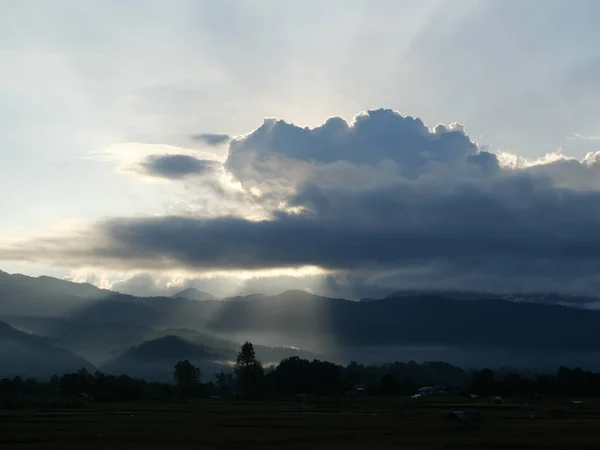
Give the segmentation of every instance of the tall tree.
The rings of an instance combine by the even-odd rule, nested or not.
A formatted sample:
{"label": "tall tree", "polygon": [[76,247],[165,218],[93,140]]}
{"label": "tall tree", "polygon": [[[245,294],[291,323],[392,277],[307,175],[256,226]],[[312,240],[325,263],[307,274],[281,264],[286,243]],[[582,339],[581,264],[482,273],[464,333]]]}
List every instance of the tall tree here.
{"label": "tall tree", "polygon": [[189,398],[197,388],[200,383],[201,372],[199,368],[194,365],[188,360],[179,361],[175,366],[173,373],[174,378],[180,392],[180,395],[185,398]]}
{"label": "tall tree", "polygon": [[255,398],[261,395],[264,390],[264,371],[261,363],[257,360],[252,342],[246,342],[242,346],[237,358],[235,367],[236,383],[237,393],[245,397],[251,398]]}

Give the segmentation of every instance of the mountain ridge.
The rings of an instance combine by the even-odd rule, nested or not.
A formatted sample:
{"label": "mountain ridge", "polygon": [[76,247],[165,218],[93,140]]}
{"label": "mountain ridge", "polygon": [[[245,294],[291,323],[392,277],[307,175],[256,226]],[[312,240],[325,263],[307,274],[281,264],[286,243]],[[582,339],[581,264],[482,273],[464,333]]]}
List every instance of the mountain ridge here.
{"label": "mountain ridge", "polygon": [[[355,355],[378,354],[385,349],[387,358],[397,358],[390,348],[436,348],[477,349],[481,354],[496,355],[507,349],[562,355],[600,352],[600,312],[593,309],[595,297],[566,297],[560,294],[531,295],[530,301],[521,301],[522,296],[505,297],[507,294],[483,294],[466,291],[397,291],[384,298],[359,301],[323,296],[300,290],[288,290],[276,295],[254,294],[202,301],[169,297],[138,297],[84,287],[84,293],[93,294],[83,298],[73,295],[82,287],[68,282],[1,274],[0,282],[0,318],[11,324],[48,337],[58,346],[66,348],[95,362],[101,362],[145,341],[164,335],[165,330],[189,329],[194,332],[180,332],[181,336],[194,337],[196,343],[221,339],[231,342],[252,341],[255,345],[275,350],[263,352],[266,360],[273,361],[286,353],[285,347],[300,349],[308,355],[321,355],[332,360],[347,360]],[[411,358],[418,358],[419,353],[413,352]]]}
{"label": "mountain ridge", "polygon": [[66,349],[53,344],[43,337],[21,331],[11,326],[4,321],[0,321],[0,378],[18,376],[40,378],[48,378],[54,374],[71,372],[84,368],[90,372],[96,369],[90,362]]}
{"label": "mountain ridge", "polygon": [[208,300],[217,300],[217,297],[205,291],[203,291],[193,287],[191,287],[172,295],[172,298],[181,298],[191,300],[203,301]]}

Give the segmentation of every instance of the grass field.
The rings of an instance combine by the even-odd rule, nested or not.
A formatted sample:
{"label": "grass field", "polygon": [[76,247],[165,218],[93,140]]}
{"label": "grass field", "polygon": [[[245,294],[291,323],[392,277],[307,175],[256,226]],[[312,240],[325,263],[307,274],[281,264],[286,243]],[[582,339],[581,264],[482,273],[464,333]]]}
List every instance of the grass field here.
{"label": "grass field", "polygon": [[[89,405],[84,409],[53,411],[0,411],[0,448],[35,449],[195,449],[348,449],[470,449],[475,448],[498,449],[600,449],[600,404],[585,401],[582,409],[576,409],[567,401],[536,405],[470,403],[465,400],[447,401],[363,398],[338,401],[302,402],[273,402],[243,403],[224,400],[209,400],[189,405],[155,405],[151,404]],[[485,417],[480,430],[463,429],[443,417],[450,410],[477,410]]]}

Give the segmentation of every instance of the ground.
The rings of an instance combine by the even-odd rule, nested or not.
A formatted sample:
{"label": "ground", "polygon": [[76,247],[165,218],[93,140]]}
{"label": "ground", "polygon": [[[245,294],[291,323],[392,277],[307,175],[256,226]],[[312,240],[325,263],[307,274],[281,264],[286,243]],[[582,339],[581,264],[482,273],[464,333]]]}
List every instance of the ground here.
{"label": "ground", "polygon": [[[585,400],[582,408],[578,409],[568,399],[548,401],[538,405],[529,405],[522,401],[495,405],[467,400],[397,399],[364,398],[336,400],[242,403],[219,399],[208,400],[188,405],[160,405],[152,404],[86,405],[84,409],[53,411],[0,411],[0,448],[12,446],[21,450],[36,449],[155,449],[308,449],[312,450],[329,449],[476,449],[600,449],[600,403]],[[443,417],[451,410],[472,410],[480,412],[485,419],[480,430],[466,429]]]}

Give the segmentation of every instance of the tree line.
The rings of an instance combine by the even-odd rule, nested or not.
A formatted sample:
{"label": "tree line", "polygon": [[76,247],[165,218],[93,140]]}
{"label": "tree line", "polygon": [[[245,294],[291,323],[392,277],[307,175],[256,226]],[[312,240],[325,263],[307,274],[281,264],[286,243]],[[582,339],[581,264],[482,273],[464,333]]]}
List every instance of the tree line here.
{"label": "tree line", "polygon": [[421,386],[439,386],[456,395],[476,394],[482,396],[539,395],[543,394],[592,396],[600,394],[600,373],[562,367],[554,374],[527,376],[511,371],[495,372],[489,369],[467,372],[460,368],[443,362],[407,363],[398,362],[376,366],[367,366],[354,362],[344,367],[327,361],[316,360],[311,361],[297,357],[284,358],[278,365],[266,368],[257,360],[252,343],[247,342],[241,347],[232,373],[221,372],[211,381],[203,382],[201,369],[187,360],[179,361],[173,368],[173,383],[150,382],[125,375],[116,376],[99,372],[91,373],[82,368],[77,372],[53,377],[47,382],[17,377],[0,379],[0,401],[4,407],[21,406],[77,407],[88,401],[111,402],[150,400],[160,402],[183,401],[198,398],[233,396],[248,399],[256,399],[268,397],[312,396],[334,396],[359,392],[364,395],[401,396],[414,394]]}
{"label": "tree line", "polygon": [[600,374],[579,368],[572,369],[561,366],[555,374],[546,374],[527,376],[512,371],[495,372],[489,369],[471,372],[465,387],[472,393],[483,396],[546,395],[569,396],[600,396]]}

